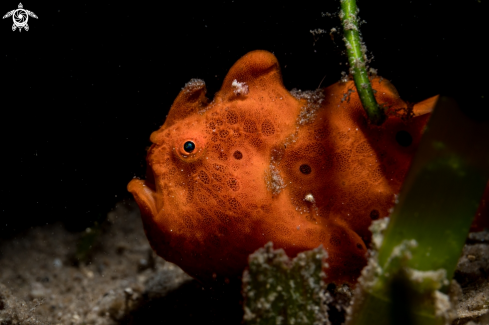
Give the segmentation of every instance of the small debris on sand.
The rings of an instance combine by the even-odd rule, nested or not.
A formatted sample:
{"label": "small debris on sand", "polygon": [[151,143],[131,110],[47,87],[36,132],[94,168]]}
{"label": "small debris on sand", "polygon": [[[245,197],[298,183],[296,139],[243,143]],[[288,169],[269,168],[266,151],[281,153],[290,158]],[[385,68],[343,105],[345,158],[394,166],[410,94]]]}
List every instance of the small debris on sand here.
{"label": "small debris on sand", "polygon": [[[143,230],[138,207],[132,200],[120,202],[109,214],[105,223],[101,225],[98,237],[83,261],[78,259],[77,247],[82,237],[93,230],[77,233],[70,233],[60,223],[31,229],[12,239],[0,241],[0,324],[39,325],[58,324],[85,325],[146,324],[158,322],[166,324],[198,323],[229,324],[240,324],[243,317],[240,288],[215,287],[203,286],[183,272],[179,267],[156,256],[150,247]],[[456,306],[457,318],[453,324],[489,324],[489,232],[470,233],[458,264],[453,287],[458,289]],[[329,285],[328,290],[331,299],[327,302],[330,310],[330,320],[333,325],[340,324],[345,320],[345,311],[350,303],[352,292],[347,286]]]}
{"label": "small debris on sand", "polygon": [[218,290],[203,286],[174,265],[155,255],[150,247],[143,230],[138,207],[132,200],[118,203],[101,228],[100,234],[84,262],[77,261],[77,246],[83,233],[69,233],[60,223],[31,229],[11,240],[0,242],[0,324],[38,325],[51,324],[68,324],[77,325],[154,324],[155,319],[166,324],[197,323],[211,321],[215,324],[238,324],[242,318],[239,290],[231,295],[222,287]]}

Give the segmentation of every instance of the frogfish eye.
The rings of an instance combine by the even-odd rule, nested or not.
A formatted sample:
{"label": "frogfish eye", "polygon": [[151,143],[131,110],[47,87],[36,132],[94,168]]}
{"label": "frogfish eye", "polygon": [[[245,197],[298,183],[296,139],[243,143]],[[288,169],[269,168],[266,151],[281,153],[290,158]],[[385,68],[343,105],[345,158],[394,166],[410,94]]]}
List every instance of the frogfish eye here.
{"label": "frogfish eye", "polygon": [[190,141],[186,141],[188,142],[185,142],[183,147],[186,152],[191,153],[193,150],[194,152],[195,146],[194,142]]}

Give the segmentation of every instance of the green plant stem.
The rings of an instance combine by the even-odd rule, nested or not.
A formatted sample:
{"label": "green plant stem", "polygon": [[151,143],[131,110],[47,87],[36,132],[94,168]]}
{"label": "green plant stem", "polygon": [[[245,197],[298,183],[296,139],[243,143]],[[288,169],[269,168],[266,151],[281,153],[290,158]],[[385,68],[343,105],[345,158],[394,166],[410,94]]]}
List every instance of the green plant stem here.
{"label": "green plant stem", "polygon": [[356,0],[341,0],[341,10],[340,17],[342,21],[345,45],[346,45],[349,63],[351,68],[350,72],[353,76],[356,88],[363,106],[371,123],[377,125],[381,125],[385,119],[385,114],[376,101],[366,68],[365,60],[366,56],[365,51],[365,47],[362,48],[358,25]]}

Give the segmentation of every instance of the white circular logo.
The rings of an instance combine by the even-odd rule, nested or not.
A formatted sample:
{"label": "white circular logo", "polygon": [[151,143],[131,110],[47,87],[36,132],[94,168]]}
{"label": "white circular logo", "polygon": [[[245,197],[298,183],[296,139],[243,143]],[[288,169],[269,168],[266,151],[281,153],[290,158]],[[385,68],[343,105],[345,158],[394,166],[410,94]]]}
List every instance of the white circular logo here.
{"label": "white circular logo", "polygon": [[12,16],[13,20],[12,30],[14,31],[19,28],[19,32],[24,28],[27,32],[29,29],[29,27],[27,23],[28,21],[29,16],[37,19],[38,17],[32,12],[28,10],[23,9],[23,5],[19,2],[18,8],[9,12],[3,16],[3,19],[7,18],[11,16]]}

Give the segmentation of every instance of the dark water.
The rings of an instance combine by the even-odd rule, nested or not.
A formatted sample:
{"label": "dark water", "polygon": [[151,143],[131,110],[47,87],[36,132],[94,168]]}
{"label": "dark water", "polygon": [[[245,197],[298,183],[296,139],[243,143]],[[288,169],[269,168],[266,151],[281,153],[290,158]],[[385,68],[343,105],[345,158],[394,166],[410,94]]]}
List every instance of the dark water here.
{"label": "dark water", "polygon": [[[315,89],[324,76],[323,87],[336,82],[345,69],[346,58],[342,53],[344,46],[338,33],[332,40],[328,34],[315,40],[309,31],[318,28],[329,30],[340,25],[338,18],[321,17],[321,12],[337,12],[340,1],[304,1],[288,4],[282,1],[256,2],[234,0],[215,2],[175,2],[170,6],[162,2],[150,1],[136,3],[102,2],[24,2],[24,8],[33,11],[39,18],[29,18],[30,31],[12,32],[10,18],[0,22],[1,111],[1,165],[2,176],[0,218],[0,235],[7,236],[27,227],[63,220],[71,230],[82,229],[105,216],[117,201],[128,195],[125,186],[133,176],[144,176],[145,151],[150,133],[161,125],[173,100],[186,82],[194,77],[206,80],[209,98],[217,91],[227,71],[238,58],[251,50],[263,49],[276,53],[282,68],[286,88]],[[487,107],[487,90],[482,78],[487,72],[484,48],[487,6],[486,1],[402,1],[358,2],[361,18],[368,22],[361,27],[368,50],[376,57],[372,64],[384,78],[391,80],[405,100],[415,102],[439,93],[444,93],[469,102],[469,107]],[[2,15],[18,6],[17,2],[4,1],[1,5]]]}

